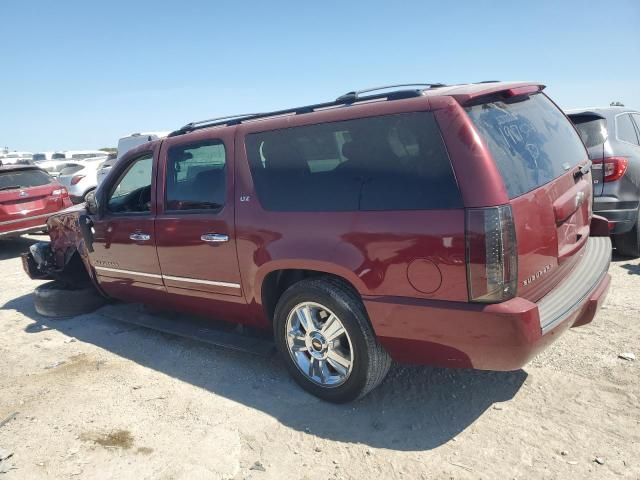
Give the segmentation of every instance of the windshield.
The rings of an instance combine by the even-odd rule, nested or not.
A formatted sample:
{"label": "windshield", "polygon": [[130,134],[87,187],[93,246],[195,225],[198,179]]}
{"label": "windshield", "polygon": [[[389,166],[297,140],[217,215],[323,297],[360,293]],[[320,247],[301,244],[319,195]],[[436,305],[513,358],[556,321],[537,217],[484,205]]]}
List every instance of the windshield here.
{"label": "windshield", "polygon": [[587,158],[584,146],[571,124],[560,110],[543,94],[535,94],[530,97],[513,101],[499,101],[467,107],[467,112],[486,143],[501,173],[510,198],[514,198],[546,184]]}
{"label": "windshield", "polygon": [[40,186],[49,184],[53,180],[50,176],[41,170],[33,169],[27,170],[20,170],[5,172],[0,172],[0,190],[6,190],[14,188],[24,188]]}
{"label": "windshield", "polygon": [[34,154],[32,159],[33,159],[34,162],[46,161],[46,154],[36,153],[38,154]]}

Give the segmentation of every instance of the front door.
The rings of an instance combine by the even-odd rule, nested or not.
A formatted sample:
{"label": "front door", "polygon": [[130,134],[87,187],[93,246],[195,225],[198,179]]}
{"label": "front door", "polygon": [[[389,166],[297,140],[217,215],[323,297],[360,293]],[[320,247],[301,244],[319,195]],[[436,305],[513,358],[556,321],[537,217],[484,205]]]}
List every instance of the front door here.
{"label": "front door", "polygon": [[241,303],[242,291],[235,240],[233,189],[233,132],[214,138],[203,132],[185,138],[180,136],[170,137],[163,143],[158,180],[156,230],[156,240],[158,256],[165,285],[169,293],[204,300],[209,305],[210,313],[215,313],[216,304],[210,300],[219,300],[221,305],[228,302]]}
{"label": "front door", "polygon": [[96,272],[100,284],[107,294],[119,299],[147,302],[153,302],[157,296],[166,292],[164,287],[156,250],[156,242],[154,226],[155,202],[152,202],[152,180],[154,176],[157,150],[142,153],[124,161],[119,167],[120,174],[103,186],[105,190],[103,212],[101,217],[93,216],[93,251],[90,255],[90,261]]}

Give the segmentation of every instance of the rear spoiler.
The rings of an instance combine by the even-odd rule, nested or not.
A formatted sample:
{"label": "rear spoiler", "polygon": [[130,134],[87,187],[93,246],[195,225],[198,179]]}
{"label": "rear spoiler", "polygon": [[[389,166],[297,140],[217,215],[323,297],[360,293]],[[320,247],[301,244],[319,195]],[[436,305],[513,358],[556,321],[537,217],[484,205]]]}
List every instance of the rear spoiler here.
{"label": "rear spoiler", "polygon": [[519,83],[510,85],[499,84],[495,85],[487,84],[482,84],[477,91],[461,94],[452,94],[451,96],[455,98],[460,105],[466,105],[485,102],[491,98],[506,100],[517,97],[526,96],[541,92],[546,86],[542,84],[535,84]]}

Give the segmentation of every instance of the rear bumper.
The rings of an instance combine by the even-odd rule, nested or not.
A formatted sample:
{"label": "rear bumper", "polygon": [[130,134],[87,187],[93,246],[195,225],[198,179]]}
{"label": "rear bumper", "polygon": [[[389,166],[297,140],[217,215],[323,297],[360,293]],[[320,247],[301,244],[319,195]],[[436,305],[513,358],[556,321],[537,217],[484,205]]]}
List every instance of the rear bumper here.
{"label": "rear bumper", "polygon": [[[567,278],[549,294],[537,303],[518,297],[499,304],[485,305],[393,297],[376,297],[364,298],[364,302],[379,340],[395,361],[406,363],[490,370],[514,370],[520,368],[569,328],[590,323],[605,300],[610,284],[610,277],[607,272],[611,253],[611,244],[608,237],[590,238],[582,259]],[[589,265],[597,264],[589,271]]]}
{"label": "rear bumper", "polygon": [[611,234],[620,234],[625,233],[631,230],[635,224],[638,218],[638,201],[620,201],[618,198],[609,196],[594,197],[594,203],[593,208],[595,214],[605,217],[609,221]]}

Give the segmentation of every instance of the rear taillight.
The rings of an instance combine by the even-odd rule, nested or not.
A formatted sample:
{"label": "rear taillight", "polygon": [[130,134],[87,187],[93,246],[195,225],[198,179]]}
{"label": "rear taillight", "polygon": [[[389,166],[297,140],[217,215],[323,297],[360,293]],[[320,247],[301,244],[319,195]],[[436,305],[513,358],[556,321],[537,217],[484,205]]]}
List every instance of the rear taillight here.
{"label": "rear taillight", "polygon": [[53,190],[51,194],[53,196],[60,196],[64,197],[68,196],[68,191],[65,189],[67,188],[62,188],[54,190]]}
{"label": "rear taillight", "polygon": [[71,185],[75,185],[81,181],[85,176],[83,175],[77,175],[73,176],[70,183]]}
{"label": "rear taillight", "polygon": [[628,159],[624,157],[607,157],[601,160],[596,160],[592,162],[597,165],[602,165],[603,173],[603,182],[609,182],[618,180],[624,176],[628,167]]}
{"label": "rear taillight", "polygon": [[511,205],[497,207],[466,209],[466,251],[469,300],[474,302],[491,303],[504,301],[514,297],[517,290],[517,269],[518,265],[515,226],[513,221]]}

